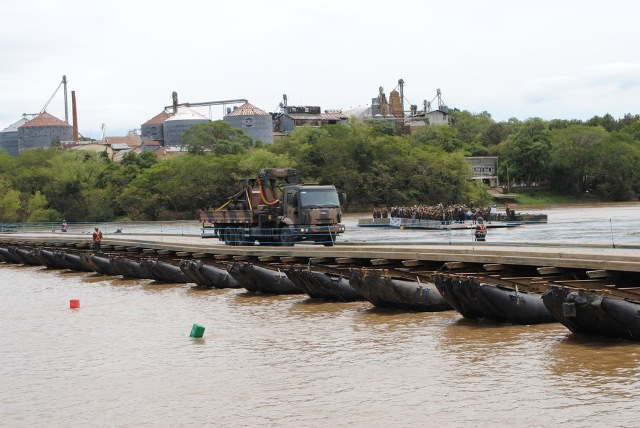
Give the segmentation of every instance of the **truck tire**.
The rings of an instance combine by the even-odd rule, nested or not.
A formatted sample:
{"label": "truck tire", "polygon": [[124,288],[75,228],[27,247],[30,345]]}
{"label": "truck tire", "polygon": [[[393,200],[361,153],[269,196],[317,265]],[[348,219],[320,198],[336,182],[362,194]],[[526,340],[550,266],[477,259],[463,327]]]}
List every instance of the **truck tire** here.
{"label": "truck tire", "polygon": [[334,246],[336,237],[334,234],[330,233],[327,235],[326,236],[324,241],[323,239],[323,245],[327,247],[329,247]]}
{"label": "truck tire", "polygon": [[231,229],[227,227],[227,228],[222,229],[220,232],[222,240],[226,245],[232,245],[231,240],[231,236],[230,231]]}
{"label": "truck tire", "polygon": [[231,233],[233,237],[233,244],[230,244],[235,246],[242,245],[242,232],[241,232],[239,227],[234,227],[232,228],[231,229]]}
{"label": "truck tire", "polygon": [[255,239],[249,238],[245,238],[243,230],[243,228],[237,228],[236,231],[236,245],[241,246],[253,246],[255,242]]}
{"label": "truck tire", "polygon": [[238,233],[236,229],[231,227],[229,227],[224,230],[224,242],[228,245],[234,246],[238,245]]}
{"label": "truck tire", "polygon": [[283,226],[280,231],[280,245],[283,246],[293,246],[294,244],[293,229],[289,226]]}

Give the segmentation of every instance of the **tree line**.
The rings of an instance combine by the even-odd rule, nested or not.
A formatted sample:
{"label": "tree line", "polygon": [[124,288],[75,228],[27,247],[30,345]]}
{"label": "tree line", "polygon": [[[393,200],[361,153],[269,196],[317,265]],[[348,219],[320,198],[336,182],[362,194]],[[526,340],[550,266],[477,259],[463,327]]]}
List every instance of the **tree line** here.
{"label": "tree line", "polygon": [[640,116],[627,115],[619,120],[607,115],[586,121],[529,119],[495,122],[487,111],[477,114],[453,109],[453,126],[424,126],[411,135],[399,135],[392,122],[382,120],[316,127],[298,127],[290,134],[271,144],[256,142],[222,120],[194,125],[182,136],[187,154],[160,159],[153,152],[127,153],[122,162],[114,162],[104,153],[56,148],[23,151],[15,159],[0,149],[0,222],[67,221],[71,222],[176,218],[197,219],[197,209],[220,206],[239,189],[238,179],[255,176],[262,167],[298,168],[306,183],[333,184],[348,195],[347,211],[370,211],[373,207],[446,204],[487,205],[491,198],[483,185],[471,179],[472,172],[464,156],[499,156],[499,181],[503,183],[531,185],[545,179],[551,191],[563,195],[588,196],[608,201],[636,200],[640,192]]}

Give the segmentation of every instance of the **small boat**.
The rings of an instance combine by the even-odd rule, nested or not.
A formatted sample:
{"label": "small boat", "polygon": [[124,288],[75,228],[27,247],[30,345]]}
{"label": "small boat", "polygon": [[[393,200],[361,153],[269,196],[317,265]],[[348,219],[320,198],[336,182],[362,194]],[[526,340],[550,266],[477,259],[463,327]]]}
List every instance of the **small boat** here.
{"label": "small boat", "polygon": [[453,309],[446,301],[432,282],[428,281],[423,282],[417,276],[415,281],[388,276],[383,270],[359,269],[352,271],[349,281],[353,288],[361,294],[375,306],[381,307],[423,312],[434,312]]}
{"label": "small boat", "polygon": [[558,285],[550,285],[542,297],[543,302],[556,319],[574,333],[623,339],[640,342],[640,295],[630,291],[611,289],[613,290],[575,288]]}
{"label": "small boat", "polygon": [[227,271],[239,284],[250,292],[266,294],[305,294],[304,290],[288,278],[286,274],[280,271],[273,270],[248,263],[235,262],[227,264]]}
{"label": "small boat", "polygon": [[525,284],[491,277],[441,274],[435,274],[435,283],[445,300],[465,318],[482,320],[486,319],[501,323],[528,325],[555,322],[556,320],[545,306],[542,300],[542,293],[529,287]]}
{"label": "small boat", "polygon": [[298,266],[285,269],[286,276],[299,286],[312,298],[341,302],[348,302],[366,300],[363,295],[354,289],[350,284],[348,279],[341,275],[314,271],[302,266]]}
{"label": "small boat", "polygon": [[148,277],[157,281],[171,283],[186,283],[190,282],[189,279],[179,267],[158,259],[148,258],[142,258],[139,263],[140,267],[148,274]]}
{"label": "small boat", "polygon": [[189,278],[190,282],[196,283],[198,286],[210,288],[242,288],[242,286],[224,269],[209,265],[204,264],[202,261],[185,259],[180,262],[179,267],[185,274]]}

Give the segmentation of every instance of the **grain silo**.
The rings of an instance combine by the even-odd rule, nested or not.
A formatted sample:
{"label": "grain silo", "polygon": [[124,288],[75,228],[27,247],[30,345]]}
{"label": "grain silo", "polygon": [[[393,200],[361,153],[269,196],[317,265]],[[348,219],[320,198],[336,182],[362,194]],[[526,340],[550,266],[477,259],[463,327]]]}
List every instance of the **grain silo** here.
{"label": "grain silo", "polygon": [[272,116],[268,113],[254,106],[247,102],[236,108],[225,116],[223,120],[228,123],[233,127],[241,130],[255,141],[260,140],[265,143],[273,143],[273,127]]}
{"label": "grain silo", "polygon": [[157,141],[162,145],[163,145],[164,136],[163,131],[163,124],[170,116],[166,111],[162,111],[162,112],[155,116],[151,119],[141,125],[141,134],[142,142]]}
{"label": "grain silo", "polygon": [[24,115],[20,120],[9,126],[2,131],[0,131],[0,147],[4,148],[10,155],[14,157],[18,155],[19,151],[18,146],[18,128],[29,121]]}
{"label": "grain silo", "polygon": [[18,128],[18,152],[35,148],[48,148],[57,143],[73,141],[73,127],[67,123],[44,111],[33,119],[25,123]]}
{"label": "grain silo", "polygon": [[209,119],[198,113],[188,107],[179,107],[177,112],[163,122],[164,144],[166,146],[182,146],[182,136],[187,129],[196,124],[210,121]]}

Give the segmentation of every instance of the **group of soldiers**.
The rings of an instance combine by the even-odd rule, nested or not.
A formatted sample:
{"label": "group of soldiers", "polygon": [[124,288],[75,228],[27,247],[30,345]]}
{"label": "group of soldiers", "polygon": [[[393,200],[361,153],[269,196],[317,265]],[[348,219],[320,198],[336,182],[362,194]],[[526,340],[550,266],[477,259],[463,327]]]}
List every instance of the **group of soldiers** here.
{"label": "group of soldiers", "polygon": [[446,205],[440,204],[430,206],[424,205],[415,205],[406,207],[374,208],[373,213],[373,218],[408,218],[422,220],[437,220],[447,222],[463,222],[466,220],[470,220],[475,224],[478,218],[490,219],[491,213],[490,206],[477,208],[473,207],[468,207],[463,204]]}

